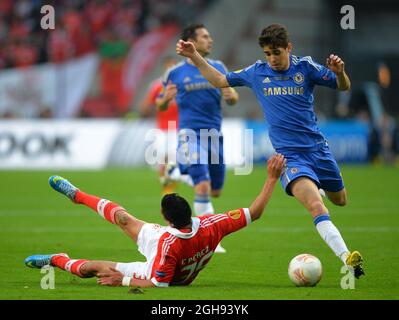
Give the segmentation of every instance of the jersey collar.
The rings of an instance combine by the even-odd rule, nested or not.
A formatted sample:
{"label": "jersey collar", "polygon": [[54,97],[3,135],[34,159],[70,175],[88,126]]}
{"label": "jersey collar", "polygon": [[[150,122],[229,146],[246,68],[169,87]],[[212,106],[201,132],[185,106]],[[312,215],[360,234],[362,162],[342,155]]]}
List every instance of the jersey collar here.
{"label": "jersey collar", "polygon": [[171,234],[179,238],[184,239],[188,239],[194,237],[198,230],[200,225],[200,221],[199,218],[195,217],[193,218],[192,219],[192,225],[191,232],[186,233],[179,230],[175,228],[173,228],[169,226],[166,227],[166,231]]}

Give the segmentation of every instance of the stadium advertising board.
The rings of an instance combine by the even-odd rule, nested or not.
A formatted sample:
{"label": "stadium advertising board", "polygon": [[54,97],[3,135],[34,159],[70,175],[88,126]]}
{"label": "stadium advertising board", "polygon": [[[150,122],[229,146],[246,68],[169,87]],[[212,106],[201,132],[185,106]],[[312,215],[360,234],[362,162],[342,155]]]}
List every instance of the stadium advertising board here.
{"label": "stadium advertising board", "polygon": [[[154,121],[92,120],[60,120],[56,121],[44,120],[1,120],[0,125],[0,169],[102,169],[108,166],[125,167],[146,165],[151,163],[146,159],[147,149],[155,140],[151,140],[150,131],[157,132]],[[235,172],[239,174],[251,173],[253,163],[264,163],[274,151],[267,134],[267,125],[262,121],[243,121],[239,119],[229,119],[224,121],[222,129],[224,137],[224,160],[227,166],[236,170],[240,168],[242,172]],[[368,127],[361,123],[350,121],[346,122],[330,122],[322,123],[320,127],[328,140],[331,149],[338,162],[360,163],[367,161],[368,149]]]}
{"label": "stadium advertising board", "polygon": [[120,121],[37,121],[10,120],[6,121],[0,121],[0,169],[99,169],[104,168],[107,162],[110,149],[120,126]]}
{"label": "stadium advertising board", "polygon": [[[361,163],[368,160],[369,129],[367,125],[361,122],[355,121],[327,121],[325,122],[321,122],[319,126],[327,140],[330,148],[335,158],[338,162]],[[254,152],[253,157],[255,163],[263,163],[275,152],[268,136],[268,128],[266,122],[254,121],[246,121],[246,127],[253,130],[254,144],[253,148]]]}

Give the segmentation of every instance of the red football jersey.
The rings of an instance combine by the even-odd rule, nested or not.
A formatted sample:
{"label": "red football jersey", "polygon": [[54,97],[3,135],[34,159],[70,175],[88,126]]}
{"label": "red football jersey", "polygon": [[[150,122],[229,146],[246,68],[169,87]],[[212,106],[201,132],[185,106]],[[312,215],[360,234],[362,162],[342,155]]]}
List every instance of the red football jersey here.
{"label": "red football jersey", "polygon": [[156,256],[152,267],[151,280],[156,286],[163,287],[170,285],[188,285],[194,280],[200,271],[204,268],[211,258],[215,249],[223,237],[248,225],[251,221],[249,209],[242,208],[222,214],[213,214],[192,218],[193,223],[191,230],[178,229],[167,227],[165,232],[159,239]]}

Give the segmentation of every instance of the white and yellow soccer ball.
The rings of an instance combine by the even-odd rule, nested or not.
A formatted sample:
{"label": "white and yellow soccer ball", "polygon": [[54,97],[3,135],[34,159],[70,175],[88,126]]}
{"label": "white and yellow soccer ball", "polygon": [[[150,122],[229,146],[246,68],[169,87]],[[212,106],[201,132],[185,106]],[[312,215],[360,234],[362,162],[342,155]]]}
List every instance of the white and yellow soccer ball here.
{"label": "white and yellow soccer ball", "polygon": [[299,287],[308,286],[314,286],[321,280],[322,274],[322,265],[319,259],[313,255],[309,254],[301,254],[294,257],[290,262],[288,268],[288,273],[289,277],[294,284]]}

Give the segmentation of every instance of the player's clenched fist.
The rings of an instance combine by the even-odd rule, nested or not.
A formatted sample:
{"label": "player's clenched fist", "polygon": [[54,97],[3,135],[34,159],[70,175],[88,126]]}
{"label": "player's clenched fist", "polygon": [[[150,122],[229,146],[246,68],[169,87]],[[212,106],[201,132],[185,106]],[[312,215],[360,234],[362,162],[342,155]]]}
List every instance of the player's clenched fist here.
{"label": "player's clenched fist", "polygon": [[329,54],[331,55],[327,58],[326,63],[329,69],[336,74],[339,74],[343,72],[344,70],[344,61],[338,56],[333,54]]}
{"label": "player's clenched fist", "polygon": [[196,50],[194,44],[191,42],[187,41],[179,40],[176,45],[176,53],[182,56],[189,57],[190,57],[194,54]]}

